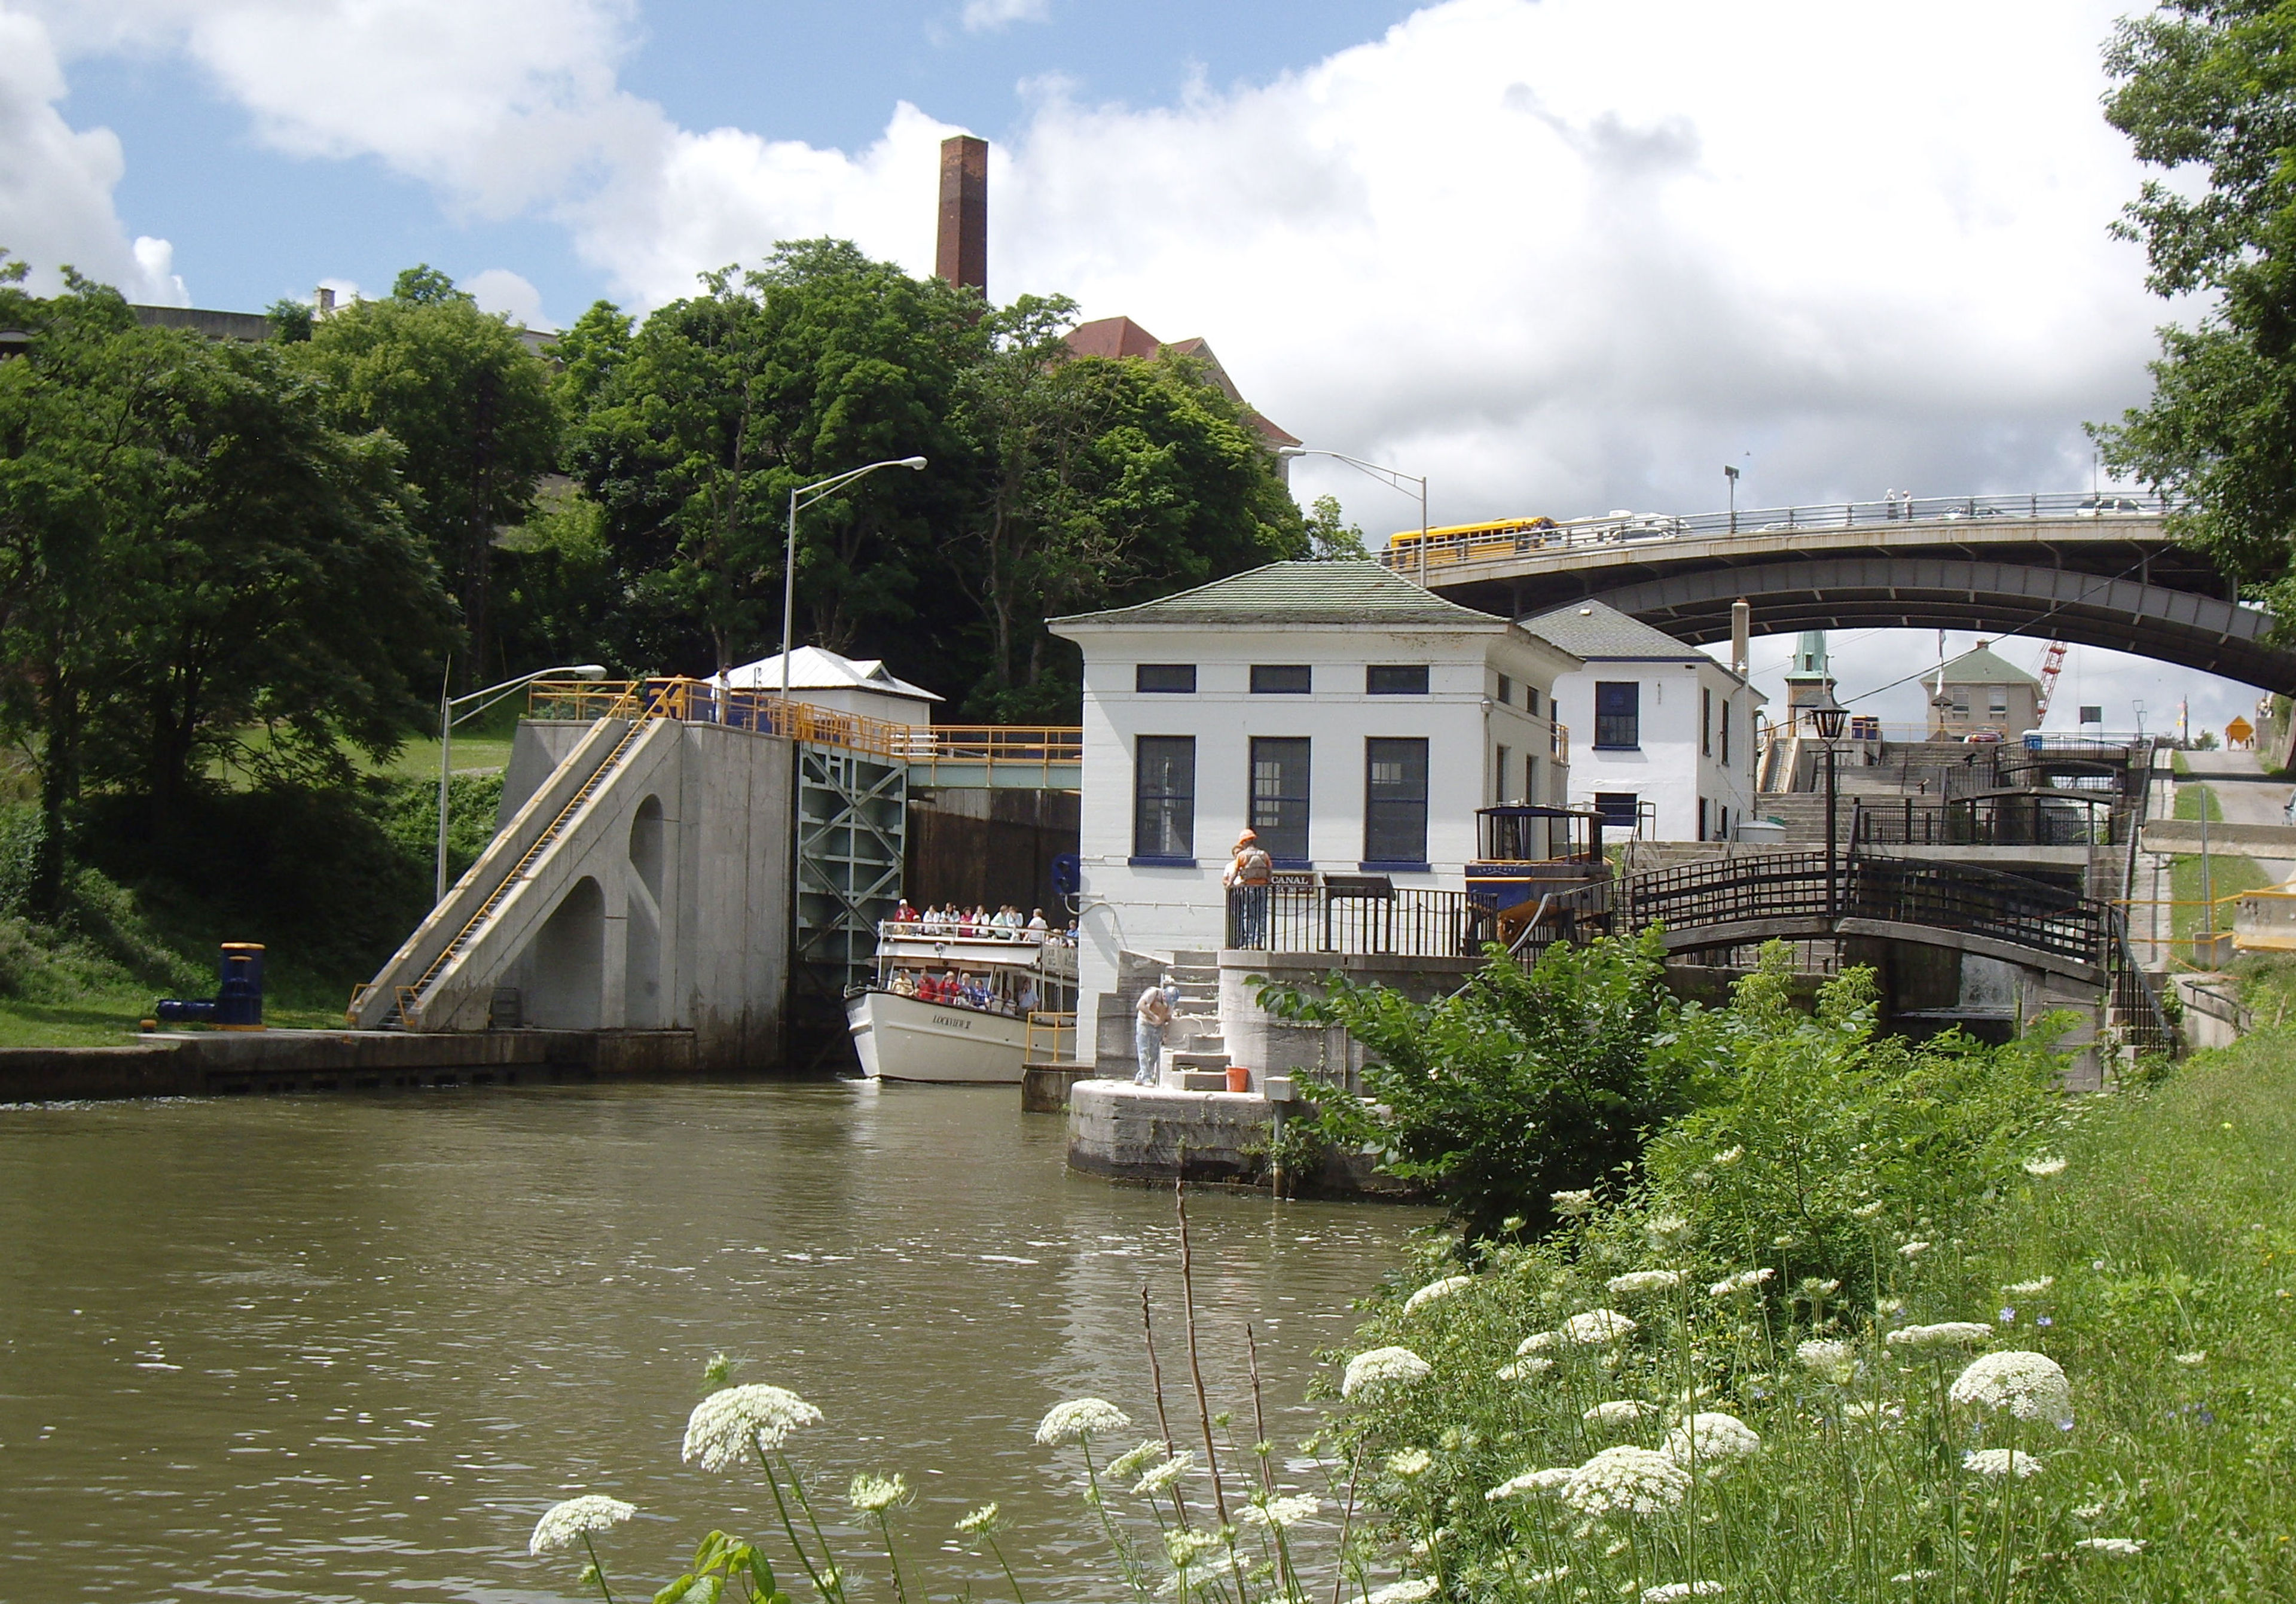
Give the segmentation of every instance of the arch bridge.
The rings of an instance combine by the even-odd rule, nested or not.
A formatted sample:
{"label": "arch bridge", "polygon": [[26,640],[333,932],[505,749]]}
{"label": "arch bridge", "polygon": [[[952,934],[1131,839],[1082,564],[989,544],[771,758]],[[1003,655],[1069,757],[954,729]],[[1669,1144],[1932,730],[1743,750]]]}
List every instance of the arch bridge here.
{"label": "arch bridge", "polygon": [[1843,503],[1676,517],[1617,515],[1559,523],[1536,520],[1398,537],[1380,560],[1453,601],[1506,617],[1526,617],[1595,598],[1692,645],[1728,639],[1732,603],[1748,601],[1756,633],[1856,628],[1948,629],[2050,638],[2126,651],[2284,693],[2296,693],[2296,653],[2270,642],[2271,614],[2238,600],[2235,588],[2199,553],[2169,537],[2162,502],[2141,496],[2031,495]]}

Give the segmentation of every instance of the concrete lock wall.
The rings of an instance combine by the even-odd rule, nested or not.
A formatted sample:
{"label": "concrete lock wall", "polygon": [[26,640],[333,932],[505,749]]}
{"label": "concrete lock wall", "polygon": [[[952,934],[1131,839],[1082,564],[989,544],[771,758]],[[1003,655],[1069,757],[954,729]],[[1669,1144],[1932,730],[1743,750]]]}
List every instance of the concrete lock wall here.
{"label": "concrete lock wall", "polygon": [[[767,1069],[780,1063],[788,960],[793,745],[785,739],[711,725],[663,720],[644,725],[595,787],[522,870],[513,868],[628,726],[529,721],[520,726],[506,773],[499,835],[473,869],[379,976],[362,1024],[378,1025],[394,991],[413,985],[459,931],[464,943],[422,992],[407,1028],[422,1031],[478,1031],[516,1025],[571,1030],[682,1030],[693,1032],[693,1067],[710,1072]],[[475,925],[470,923],[495,885],[510,888]]]}

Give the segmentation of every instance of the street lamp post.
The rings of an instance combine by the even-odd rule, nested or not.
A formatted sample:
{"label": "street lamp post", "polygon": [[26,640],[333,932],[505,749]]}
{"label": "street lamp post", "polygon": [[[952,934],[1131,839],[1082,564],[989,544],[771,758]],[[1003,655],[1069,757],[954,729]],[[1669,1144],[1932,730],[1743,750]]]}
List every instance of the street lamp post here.
{"label": "street lamp post", "polygon": [[1294,459],[1308,456],[1321,456],[1341,461],[1407,494],[1406,485],[1415,485],[1422,515],[1417,562],[1417,581],[1423,587],[1426,580],[1428,524],[1427,478],[1414,475],[1336,451],[1295,446],[1280,448],[1276,455],[1282,459]]}
{"label": "street lamp post", "polygon": [[1737,531],[1734,500],[1735,491],[1741,471],[1735,465],[1725,465],[1723,470],[1727,483],[1729,498],[1729,530],[1734,535]]}
{"label": "street lamp post", "polygon": [[1823,687],[1820,700],[1808,705],[1808,712],[1824,745],[1826,787],[1825,828],[1826,835],[1827,907],[1829,919],[1838,916],[1840,904],[1838,869],[1836,755],[1834,743],[1841,735],[1849,711],[1836,700],[1830,687]]}
{"label": "street lamp post", "polygon": [[434,902],[443,901],[447,891],[447,851],[452,730],[455,725],[483,712],[504,697],[537,679],[561,673],[590,681],[603,679],[606,671],[604,665],[594,664],[563,665],[538,670],[457,697],[449,696],[442,681],[440,705],[440,762],[437,804],[438,820]]}
{"label": "street lamp post", "polygon": [[794,596],[794,567],[798,513],[805,506],[832,496],[860,478],[881,469],[898,466],[921,471],[928,465],[922,455],[877,462],[807,485],[795,488],[790,492],[785,553],[783,613],[782,638],[780,697],[784,719],[789,699]]}

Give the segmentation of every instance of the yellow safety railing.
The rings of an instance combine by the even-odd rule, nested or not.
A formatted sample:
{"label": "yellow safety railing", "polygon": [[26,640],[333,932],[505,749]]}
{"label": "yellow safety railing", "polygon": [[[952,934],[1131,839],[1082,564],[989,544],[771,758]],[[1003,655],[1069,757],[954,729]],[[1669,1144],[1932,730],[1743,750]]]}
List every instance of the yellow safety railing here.
{"label": "yellow safety railing", "polygon": [[1083,756],[1081,727],[906,725],[793,701],[784,703],[777,692],[724,687],[709,681],[678,677],[620,682],[537,680],[528,690],[529,718],[589,721],[604,717],[657,717],[717,724],[843,748],[931,769],[939,766],[1014,768],[1078,764]]}
{"label": "yellow safety railing", "polygon": [[1071,1063],[1075,1061],[1076,1015],[1072,1012],[1030,1011],[1028,1015],[1024,1064]]}

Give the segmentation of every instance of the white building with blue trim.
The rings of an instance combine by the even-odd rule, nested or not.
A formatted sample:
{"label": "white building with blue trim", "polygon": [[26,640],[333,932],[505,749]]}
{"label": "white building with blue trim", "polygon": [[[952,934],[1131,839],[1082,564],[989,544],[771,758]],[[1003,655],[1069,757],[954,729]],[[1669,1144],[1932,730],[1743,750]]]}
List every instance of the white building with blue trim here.
{"label": "white building with blue trim", "polygon": [[1554,720],[1554,685],[1581,661],[1529,628],[1447,602],[1374,563],[1278,563],[1143,605],[1050,621],[1084,652],[1079,1043],[1096,1041],[1095,1010],[1111,998],[1129,1027],[1131,999],[1116,997],[1119,955],[1214,950],[1225,944],[1226,901],[1220,877],[1238,834],[1249,826],[1282,871],[1387,876],[1397,888],[1463,889],[1464,866],[1478,855],[1475,810],[1496,802],[1562,802],[1570,794],[1570,733]]}

